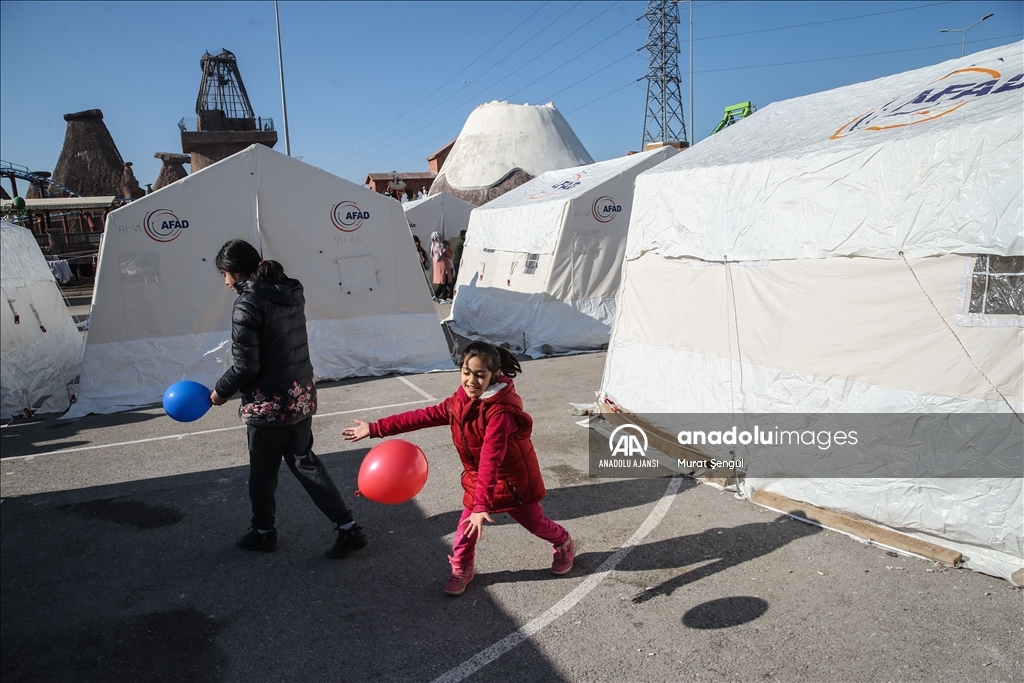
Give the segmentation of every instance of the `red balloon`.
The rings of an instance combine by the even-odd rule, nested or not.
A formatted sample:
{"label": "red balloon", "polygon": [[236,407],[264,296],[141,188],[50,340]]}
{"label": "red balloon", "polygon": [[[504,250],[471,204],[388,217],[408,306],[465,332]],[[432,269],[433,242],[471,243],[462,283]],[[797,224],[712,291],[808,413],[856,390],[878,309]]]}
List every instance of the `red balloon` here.
{"label": "red balloon", "polygon": [[413,498],[423,488],[428,476],[428,463],[422,450],[414,444],[400,439],[394,439],[383,442],[371,449],[363,459],[359,472],[357,481],[358,489],[356,493],[376,502],[387,504],[396,504],[405,502]]}

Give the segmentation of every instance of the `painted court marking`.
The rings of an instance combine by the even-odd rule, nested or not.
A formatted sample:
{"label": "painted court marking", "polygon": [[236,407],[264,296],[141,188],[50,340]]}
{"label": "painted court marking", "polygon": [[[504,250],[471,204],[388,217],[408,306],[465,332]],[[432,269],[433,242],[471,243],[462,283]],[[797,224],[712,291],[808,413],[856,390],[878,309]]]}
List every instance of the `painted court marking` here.
{"label": "painted court marking", "polygon": [[601,564],[599,568],[578,586],[545,612],[460,665],[437,677],[432,683],[458,683],[498,658],[543,629],[571,609],[601,583],[629,553],[638,544],[657,526],[666,514],[683,482],[683,477],[674,477],[669,480],[668,487],[645,521],[620,548]]}
{"label": "painted court marking", "polygon": [[[229,427],[192,432],[107,444],[102,444],[44,452],[20,456],[14,456],[7,458],[3,458],[3,462],[18,460],[30,461],[35,458],[48,455],[55,455],[117,447],[166,440],[175,439],[241,429],[245,428],[245,424]],[[368,407],[314,415],[314,418],[319,418],[357,413],[362,413],[424,403],[424,399],[385,405]]]}
{"label": "painted court marking", "polygon": [[403,376],[397,376],[397,379],[404,383],[422,396],[429,401],[436,402],[439,400],[419,387],[414,384]]}

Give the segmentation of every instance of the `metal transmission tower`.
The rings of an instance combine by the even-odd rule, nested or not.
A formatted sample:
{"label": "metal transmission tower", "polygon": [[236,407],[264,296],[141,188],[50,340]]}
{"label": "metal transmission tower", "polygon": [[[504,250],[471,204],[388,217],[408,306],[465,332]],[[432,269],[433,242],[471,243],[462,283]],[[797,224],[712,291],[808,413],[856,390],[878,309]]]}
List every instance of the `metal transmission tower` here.
{"label": "metal transmission tower", "polygon": [[651,0],[644,16],[649,25],[649,37],[645,48],[650,54],[649,68],[645,77],[648,81],[643,143],[645,150],[651,143],[659,143],[682,147],[688,146],[682,108],[680,78],[678,63],[679,43],[677,28],[679,21],[678,5],[672,0]]}

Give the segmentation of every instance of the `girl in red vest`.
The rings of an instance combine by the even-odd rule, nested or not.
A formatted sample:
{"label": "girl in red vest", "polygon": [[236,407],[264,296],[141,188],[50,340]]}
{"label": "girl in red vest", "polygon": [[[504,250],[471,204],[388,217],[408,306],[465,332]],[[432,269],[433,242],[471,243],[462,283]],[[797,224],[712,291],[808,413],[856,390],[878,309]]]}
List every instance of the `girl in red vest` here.
{"label": "girl in red vest", "polygon": [[346,440],[357,441],[367,437],[385,437],[429,427],[450,425],[454,444],[462,462],[463,511],[457,529],[450,561],[452,573],[445,587],[445,593],[455,596],[462,594],[473,577],[476,543],[482,536],[484,522],[493,523],[492,513],[506,512],[530,532],[552,544],[554,556],[551,571],[557,575],[569,573],[574,561],[574,543],[565,529],[545,516],[540,502],[546,493],[536,454],[531,439],[532,419],[524,410],[511,378],[522,371],[518,361],[510,352],[485,342],[473,342],[465,349],[461,361],[461,385],[455,393],[437,406],[405,412],[368,423],[356,420],[356,426],[344,429],[341,434]]}

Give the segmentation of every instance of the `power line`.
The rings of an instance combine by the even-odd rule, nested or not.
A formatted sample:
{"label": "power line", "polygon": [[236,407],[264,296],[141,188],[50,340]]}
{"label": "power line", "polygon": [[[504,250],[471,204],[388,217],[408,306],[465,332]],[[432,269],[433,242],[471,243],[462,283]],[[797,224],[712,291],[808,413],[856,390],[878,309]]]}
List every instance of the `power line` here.
{"label": "power line", "polygon": [[[479,79],[524,47],[545,31],[556,25],[556,22],[578,6],[583,1],[580,0],[547,25],[475,77],[473,81]],[[479,97],[483,92],[504,80],[512,74],[508,74],[497,81],[489,84],[438,118],[415,131],[411,135],[396,141],[384,148],[389,149],[399,143],[409,139],[414,134],[435,123],[465,104]],[[446,101],[442,101],[419,113],[421,117],[441,106]],[[345,168],[369,159],[365,156],[349,164]]]}
{"label": "power line", "polygon": [[[573,31],[562,38],[563,41],[581,30],[597,19],[604,14],[609,11],[621,2],[616,2],[603,11],[596,15],[588,21]],[[506,75],[502,80],[506,79],[526,66],[542,56],[553,49],[559,45],[559,43],[555,43],[547,49],[537,55],[527,62],[523,64],[515,70]],[[537,82],[536,80],[525,86],[505,98],[510,99],[512,95],[514,95],[530,86]],[[632,21],[631,24],[627,24],[627,26],[613,34],[613,36],[620,32],[632,24]],[[585,53],[581,53],[572,59],[574,60]],[[496,85],[502,81],[499,81],[491,85]],[[604,39],[607,40],[608,38]]]}
{"label": "power line", "polygon": [[617,60],[594,72],[561,89],[542,99],[545,101],[551,101],[555,96],[572,88],[625,60],[631,57],[636,57],[637,53],[635,51],[625,55]]}
{"label": "power line", "polygon": [[908,11],[949,4],[958,0],[945,0],[947,1],[900,9],[842,18],[832,19],[787,26],[761,29],[729,34],[725,34],[694,39],[694,42],[741,36],[760,33],[793,29],[859,19]]}
{"label": "power line", "polygon": [[[951,4],[950,0],[944,2],[937,2],[892,10],[799,24],[762,29],[738,33],[704,37],[695,40],[714,40],[758,33],[789,30],[839,22],[850,21]],[[942,48],[947,45],[931,46],[835,57],[827,57],[779,63],[709,69],[695,72],[703,74],[716,72],[779,67],[826,61],[835,61]],[[444,119],[467,103],[477,98],[488,89],[506,80],[556,47],[559,43],[555,43],[496,81],[490,83],[459,104],[400,140],[395,141],[383,149],[386,150],[404,142]],[[521,93],[634,25],[636,21],[632,21],[547,73],[512,92],[505,99]],[[473,80],[480,83],[482,77],[493,71],[509,57],[527,45],[552,26],[556,22],[547,22],[546,26],[478,75]],[[539,101],[548,101],[627,59],[631,55],[627,55],[562,88]],[[534,18],[546,4],[534,12],[481,56],[488,54],[500,43]],[[612,5],[596,15],[567,35],[558,37],[560,42],[591,24],[616,5]],[[625,89],[628,83],[592,101],[574,108],[569,113],[576,112]],[[419,101],[413,108],[420,105],[465,72],[463,69],[428,96]],[[364,155],[347,163],[345,169],[369,159],[381,150],[375,150],[368,155]],[[418,112],[419,117],[440,107],[448,100],[437,103],[424,112]],[[722,1],[695,5],[698,9],[726,3]],[[374,135],[397,121],[400,116],[370,134]],[[464,123],[464,119],[460,119],[459,123],[450,127],[446,131],[455,131]],[[374,143],[368,139],[362,149],[368,150]],[[559,19],[577,6],[573,5],[570,9],[560,15]],[[351,159],[357,153],[352,153],[345,159]],[[373,162],[382,164],[392,161],[389,159],[384,162]],[[479,62],[479,57],[473,63]]]}
{"label": "power line", "polygon": [[[507,96],[506,99],[509,99],[520,92],[544,79],[559,70],[563,68],[569,64],[625,30],[634,26],[638,22],[631,21],[621,28],[587,49],[580,53],[523,87]],[[545,100],[550,98],[541,98]]]}
{"label": "power line", "polygon": [[[938,45],[862,54],[837,57],[831,57],[771,64],[721,68],[698,71],[694,73],[712,73],[716,72],[784,66],[790,66],[799,64],[877,56],[907,52],[949,48],[948,44]],[[577,107],[567,112],[566,115],[576,112],[626,88],[630,85],[636,85],[636,81],[630,81],[624,85],[592,101]],[[992,38],[969,41],[974,44],[993,42],[1020,37],[1024,34],[1014,34]]]}
{"label": "power line", "polygon": [[[415,104],[408,108],[408,110],[414,109],[431,97],[438,94],[441,90],[464,73],[467,69],[476,64],[484,57],[492,51],[547,6],[551,2],[546,2],[525,19],[481,54],[463,67],[440,86],[431,89],[428,95]],[[367,140],[403,117],[404,112],[362,138]],[[309,160],[316,161],[328,158],[333,155],[345,151],[340,150]]]}
{"label": "power line", "polygon": [[[466,104],[475,100],[479,98],[480,95],[488,89],[491,88],[500,83],[511,75],[510,73],[496,81],[490,83],[480,90],[479,90],[473,95],[459,103],[454,107],[443,114],[437,118],[425,124],[411,133],[405,137],[398,140],[394,141],[388,146],[383,148],[385,150],[389,149],[409,139],[425,129],[443,119],[450,114],[464,106]],[[547,26],[536,33],[536,34],[509,53],[504,57],[498,63],[500,63],[509,56],[510,56],[523,47],[554,24],[552,23]],[[340,168],[346,169],[358,163],[361,163],[369,159],[369,157],[365,155]],[[429,109],[428,109],[421,113],[421,116],[435,109],[443,103],[439,103]],[[490,71],[497,66],[497,63],[490,67],[479,75],[482,76]],[[605,67],[593,73],[591,76],[600,72],[609,67]],[[577,5],[574,6],[558,17],[564,16],[572,9]],[[453,126],[453,129],[461,126],[461,121],[459,125]],[[622,28],[621,30],[615,33],[621,32]],[[586,22],[590,24],[590,21]],[[631,22],[630,25],[633,23],[635,22]],[[382,163],[387,163],[385,162],[379,162]],[[579,3],[575,3],[578,5]],[[621,59],[618,61],[622,61]],[[600,13],[603,14],[604,12]]]}
{"label": "power line", "polygon": [[[950,48],[948,44],[894,50],[835,57],[827,57],[812,59],[770,64],[729,67],[696,71],[693,73],[710,73],[728,71],[796,65],[801,64],[876,56],[926,50]],[[989,42],[1011,38],[1019,37],[1023,34],[1011,35],[985,39],[971,42],[977,43]]]}

